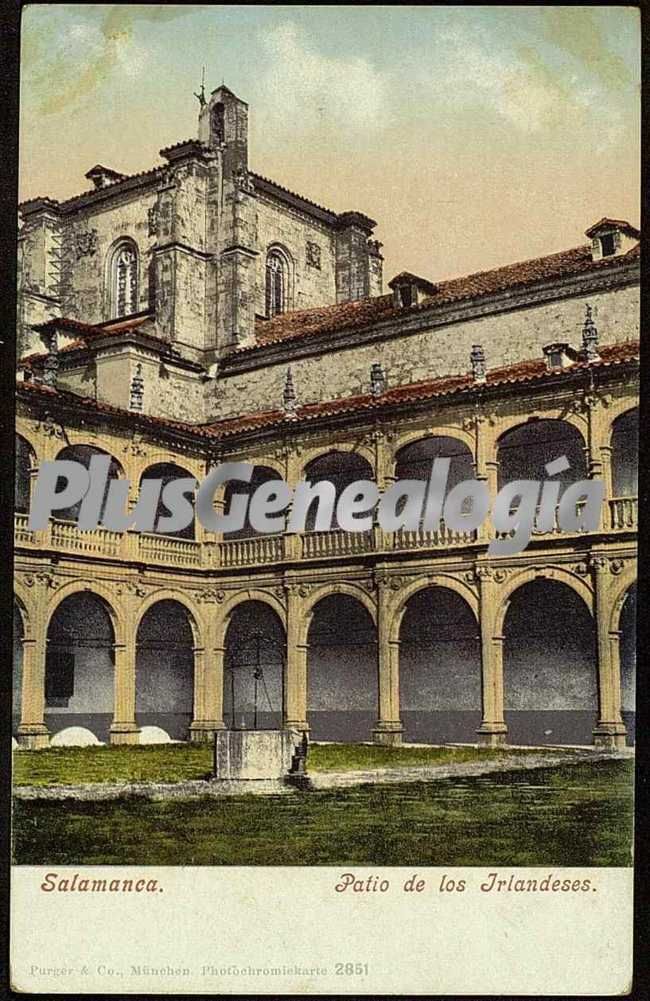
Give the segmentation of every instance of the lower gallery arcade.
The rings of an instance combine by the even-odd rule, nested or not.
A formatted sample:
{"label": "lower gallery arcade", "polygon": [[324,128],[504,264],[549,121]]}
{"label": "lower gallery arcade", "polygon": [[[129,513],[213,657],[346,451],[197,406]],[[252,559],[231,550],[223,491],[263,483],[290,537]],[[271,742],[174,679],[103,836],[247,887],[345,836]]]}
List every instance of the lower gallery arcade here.
{"label": "lower gallery arcade", "polygon": [[633,560],[593,554],[582,563],[542,567],[476,564],[459,571],[354,570],[349,579],[252,580],[210,589],[182,579],[141,583],[94,576],[92,581],[43,573],[19,576],[14,612],[14,734],[22,746],[43,747],[68,727],[83,727],[102,743],[139,743],[149,727],[159,727],[172,740],[208,740],[219,727],[292,727],[308,730],[313,740],[446,743],[620,745],[634,742],[634,673],[636,587]]}

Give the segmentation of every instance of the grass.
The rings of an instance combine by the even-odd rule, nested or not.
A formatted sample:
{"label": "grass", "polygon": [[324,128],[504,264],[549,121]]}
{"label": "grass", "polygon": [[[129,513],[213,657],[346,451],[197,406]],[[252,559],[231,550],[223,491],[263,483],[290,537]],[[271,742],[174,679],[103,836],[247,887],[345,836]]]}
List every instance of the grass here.
{"label": "grass", "polygon": [[14,857],[17,864],[248,865],[397,865],[570,866],[629,865],[633,810],[632,761],[620,760],[437,782],[363,787],[283,796],[152,802],[133,798],[110,802],[16,801],[14,808]]}
{"label": "grass", "polygon": [[[39,751],[14,751],[14,785],[45,786],[116,782],[154,782],[171,783],[208,777],[212,767],[212,749],[210,745],[180,744],[142,747],[130,746],[78,748],[55,748]],[[506,751],[463,747],[406,747],[394,748],[360,744],[312,744],[309,751],[308,768],[314,771],[342,771],[433,764],[445,764],[484,760],[486,755],[502,755]],[[519,753],[526,753],[526,749],[519,749]]]}

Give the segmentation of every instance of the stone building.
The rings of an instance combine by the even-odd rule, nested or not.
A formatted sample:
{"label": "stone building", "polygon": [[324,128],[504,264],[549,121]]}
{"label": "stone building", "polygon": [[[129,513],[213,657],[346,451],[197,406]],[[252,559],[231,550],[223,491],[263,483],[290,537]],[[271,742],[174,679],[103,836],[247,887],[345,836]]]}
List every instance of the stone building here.
{"label": "stone building", "polygon": [[[164,164],[130,177],[98,164],[86,173],[93,189],[62,203],[43,197],[21,204],[16,506],[14,734],[25,747],[42,747],[69,727],[83,727],[104,743],[138,743],[151,725],[175,739],[207,740],[223,726],[292,725],[318,739],[349,740],[618,745],[633,741],[639,333],[639,231],[625,221],[604,218],[586,230],[586,240],[567,251],[448,281],[402,273],[383,286],[381,244],[372,236],[376,223],[360,212],[332,212],[248,169],[246,104],[222,86],[201,106],[197,137],[160,151]],[[111,455],[110,477],[129,478],[134,505],[143,480],[190,476],[199,481],[220,461],[248,461],[257,467],[252,488],[269,480],[332,480],[339,491],[355,479],[373,479],[382,491],[398,479],[424,480],[435,457],[450,458],[450,485],[472,477],[486,482],[492,496],[511,479],[547,480],[546,464],[564,454],[571,467],[556,477],[562,485],[592,477],[604,480],[605,496],[598,530],[559,531],[556,525],[538,525],[526,550],[510,557],[489,555],[490,523],[469,532],[384,530],[256,533],[249,524],[220,538],[196,522],[176,535],[77,529],[75,508],[58,512],[43,532],[28,528],[30,492],[41,462],[60,457],[87,463],[97,453]],[[241,489],[233,485],[216,497],[222,510]]]}

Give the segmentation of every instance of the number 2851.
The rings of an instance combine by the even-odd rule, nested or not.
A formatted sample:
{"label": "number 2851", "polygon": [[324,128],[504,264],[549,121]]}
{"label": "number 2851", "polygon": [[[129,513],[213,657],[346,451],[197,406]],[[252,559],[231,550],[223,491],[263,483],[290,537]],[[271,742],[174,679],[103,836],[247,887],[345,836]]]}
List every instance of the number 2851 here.
{"label": "number 2851", "polygon": [[369,971],[368,963],[356,963],[349,962],[345,963],[335,963],[335,975],[342,975],[353,976],[368,975]]}

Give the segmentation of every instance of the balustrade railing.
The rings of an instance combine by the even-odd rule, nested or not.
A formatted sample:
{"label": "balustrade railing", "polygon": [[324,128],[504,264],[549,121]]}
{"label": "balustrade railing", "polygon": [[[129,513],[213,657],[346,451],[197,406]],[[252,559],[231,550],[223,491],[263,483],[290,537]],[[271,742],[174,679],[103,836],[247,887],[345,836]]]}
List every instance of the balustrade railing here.
{"label": "balustrade railing", "polygon": [[140,561],[159,563],[172,566],[187,567],[200,565],[201,557],[201,544],[194,540],[189,540],[156,534],[144,534],[137,535],[138,543],[138,557]]}
{"label": "balustrade railing", "polygon": [[[477,533],[453,531],[442,524],[438,531],[400,530],[394,533],[328,531],[289,535],[259,535],[246,539],[226,540],[204,544],[198,541],[145,533],[119,533],[100,528],[85,532],[79,530],[74,522],[51,520],[45,530],[36,532],[29,529],[27,513],[16,513],[14,517],[14,540],[17,547],[35,548],[178,567],[220,566],[225,568],[264,565],[295,559],[336,559],[379,551],[384,547],[394,550],[441,550],[471,545],[476,541]],[[607,499],[602,530],[615,532],[636,531],[638,524],[638,497],[628,496]],[[560,531],[557,521],[550,529],[542,532],[536,525],[532,533],[534,537],[559,535]],[[498,533],[501,538],[508,533]]]}
{"label": "balustrade railing", "polygon": [[608,501],[609,507],[609,514],[610,520],[609,525],[610,529],[615,531],[624,530],[637,529],[638,525],[638,497],[627,497],[613,498]]}
{"label": "balustrade railing", "polygon": [[250,538],[224,541],[219,544],[219,562],[222,567],[233,567],[255,565],[261,563],[267,564],[282,561],[284,554],[284,537],[280,535],[258,535]]}
{"label": "balustrade railing", "polygon": [[374,547],[373,532],[346,532],[338,530],[326,532],[308,532],[301,536],[302,559],[330,558],[372,552]]}
{"label": "balustrade railing", "polygon": [[393,548],[397,550],[428,548],[436,549],[468,545],[476,540],[476,532],[462,532],[449,529],[441,521],[439,530],[433,531],[420,529],[416,530],[409,530],[401,529],[393,534]]}

